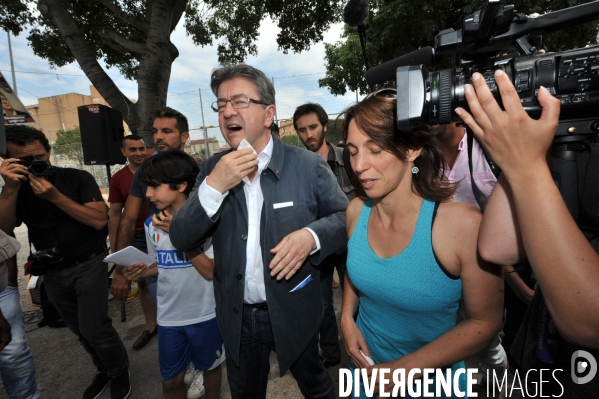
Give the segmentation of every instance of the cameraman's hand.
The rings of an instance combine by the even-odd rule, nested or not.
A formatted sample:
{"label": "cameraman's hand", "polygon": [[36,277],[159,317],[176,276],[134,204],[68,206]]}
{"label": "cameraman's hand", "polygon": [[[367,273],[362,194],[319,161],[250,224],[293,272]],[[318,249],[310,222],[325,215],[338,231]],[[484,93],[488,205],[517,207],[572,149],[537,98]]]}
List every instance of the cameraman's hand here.
{"label": "cameraman's hand", "polygon": [[34,193],[39,197],[46,200],[51,201],[55,200],[60,194],[54,185],[44,178],[35,176],[31,173],[29,176],[30,185]]}
{"label": "cameraman's hand", "polygon": [[27,181],[28,173],[27,167],[17,163],[20,159],[13,158],[9,158],[4,160],[0,166],[0,174],[5,182],[5,186],[17,189],[20,188],[21,184]]}
{"label": "cameraman's hand", "polygon": [[123,267],[117,265],[114,272],[111,284],[110,291],[113,296],[120,300],[126,300],[130,291],[130,283],[127,279],[123,273]]}
{"label": "cameraman's hand", "polygon": [[491,156],[510,180],[510,176],[526,174],[533,178],[540,168],[547,168],[546,156],[557,128],[560,109],[560,101],[554,97],[543,87],[539,90],[537,98],[542,108],[542,114],[539,120],[533,119],[527,115],[522,106],[518,95],[508,76],[502,70],[496,70],[495,79],[501,96],[505,111],[501,109],[492,95],[485,81],[479,73],[473,74],[472,79],[474,88],[470,85],[465,85],[466,96],[471,112],[470,114],[462,108],[456,108],[456,112],[473,131],[489,151]]}

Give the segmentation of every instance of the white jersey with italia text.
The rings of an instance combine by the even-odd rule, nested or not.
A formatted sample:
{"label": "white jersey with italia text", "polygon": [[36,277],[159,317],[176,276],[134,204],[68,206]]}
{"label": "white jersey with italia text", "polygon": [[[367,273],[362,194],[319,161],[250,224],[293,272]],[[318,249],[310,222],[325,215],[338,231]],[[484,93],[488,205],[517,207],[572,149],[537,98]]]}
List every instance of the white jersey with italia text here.
{"label": "white jersey with italia text", "polygon": [[[215,303],[213,286],[212,282],[205,279],[193,266],[183,251],[177,250],[172,246],[169,235],[162,230],[152,225],[151,215],[144,223],[146,235],[148,253],[157,259],[158,272],[157,295],[157,323],[162,326],[182,326],[194,324],[215,318]],[[211,242],[209,238],[204,244],[204,253],[212,260],[213,254]]]}

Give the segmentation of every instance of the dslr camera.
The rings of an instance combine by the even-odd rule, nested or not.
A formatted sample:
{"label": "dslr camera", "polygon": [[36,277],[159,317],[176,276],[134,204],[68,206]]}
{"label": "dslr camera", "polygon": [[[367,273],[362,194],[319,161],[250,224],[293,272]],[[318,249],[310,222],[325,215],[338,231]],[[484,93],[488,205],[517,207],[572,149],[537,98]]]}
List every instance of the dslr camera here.
{"label": "dslr camera", "polygon": [[54,247],[49,249],[39,251],[32,253],[28,258],[28,262],[24,265],[25,272],[24,270],[25,275],[30,274],[34,276],[40,276],[44,274],[48,271],[51,264],[59,262],[63,260],[62,256],[57,248]]}
{"label": "dslr camera", "polygon": [[42,161],[35,161],[33,156],[29,155],[24,157],[20,159],[17,163],[27,167],[28,172],[32,174],[37,177],[47,177],[52,175],[54,171],[52,166],[47,163],[48,162]]}

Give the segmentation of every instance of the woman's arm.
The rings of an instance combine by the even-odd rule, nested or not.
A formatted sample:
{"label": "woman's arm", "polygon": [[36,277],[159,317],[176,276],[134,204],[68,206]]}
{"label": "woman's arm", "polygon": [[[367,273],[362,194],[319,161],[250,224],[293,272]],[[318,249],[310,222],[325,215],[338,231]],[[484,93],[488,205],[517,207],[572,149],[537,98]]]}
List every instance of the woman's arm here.
{"label": "woman's arm", "polygon": [[[357,326],[354,317],[358,308],[359,300],[358,292],[351,280],[349,273],[346,273],[343,293],[343,297],[341,313],[341,327],[344,337],[347,352],[355,366],[359,368],[364,368],[369,366],[367,360],[361,355],[360,350],[369,357],[370,353],[368,349],[363,335]],[[364,205],[364,201],[358,198],[350,202],[346,210],[346,228],[349,239],[352,235],[360,213]]]}
{"label": "woman's arm", "polygon": [[350,276],[346,273],[341,314],[341,327],[345,342],[346,350],[354,365],[358,368],[365,368],[369,366],[368,362],[360,352],[361,349],[365,355],[370,356],[365,339],[363,335],[357,326],[354,318],[359,302],[358,292],[351,281]]}
{"label": "woman's arm", "polygon": [[214,264],[214,260],[209,258],[204,254],[200,248],[196,248],[186,252],[187,257],[191,262],[194,267],[206,280],[211,281],[213,278]]}
{"label": "woman's arm", "polygon": [[490,262],[502,265],[512,265],[520,262],[526,259],[526,255],[523,244],[519,225],[515,207],[510,187],[505,175],[501,174],[488,200],[484,215],[480,227],[478,246],[481,256],[486,260]]}
{"label": "woman's arm", "polygon": [[517,272],[514,266],[505,266],[504,273],[504,277],[505,281],[520,300],[527,304],[525,305],[530,305],[534,294],[534,290],[529,287],[520,276]]}
{"label": "woman's arm", "polygon": [[592,348],[599,348],[599,297],[596,290],[599,285],[599,256],[586,239],[572,218],[551,175],[546,158],[558,124],[560,101],[552,96],[544,87],[539,90],[538,100],[543,109],[540,119],[534,120],[527,115],[511,82],[505,73],[496,70],[495,77],[505,110],[501,110],[480,75],[473,76],[474,91],[471,85],[466,85],[466,96],[471,110],[471,114],[462,109],[455,110],[480,139],[501,168],[511,188],[523,241],[527,255],[550,312],[562,336],[572,343]]}

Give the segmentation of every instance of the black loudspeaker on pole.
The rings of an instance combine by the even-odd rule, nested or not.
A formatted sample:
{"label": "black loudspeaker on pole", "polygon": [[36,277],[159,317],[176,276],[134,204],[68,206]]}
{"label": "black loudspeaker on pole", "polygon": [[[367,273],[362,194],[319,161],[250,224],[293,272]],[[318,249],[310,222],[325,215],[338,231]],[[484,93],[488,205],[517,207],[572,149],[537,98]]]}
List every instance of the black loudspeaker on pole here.
{"label": "black loudspeaker on pole", "polygon": [[78,106],[78,112],[84,161],[85,165],[105,165],[122,164],[126,163],[126,159],[121,150],[121,142],[124,136],[123,120],[120,112],[104,105],[97,104]]}

